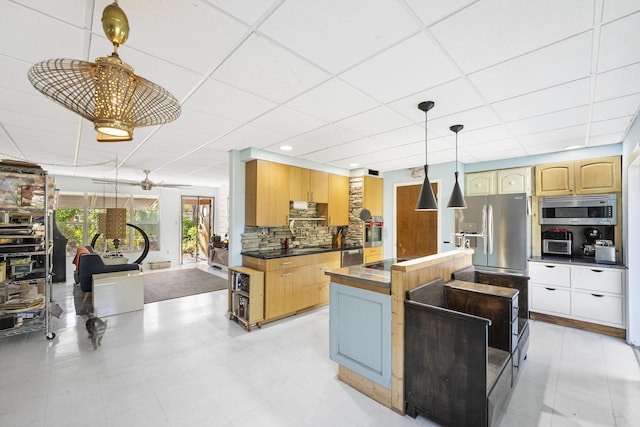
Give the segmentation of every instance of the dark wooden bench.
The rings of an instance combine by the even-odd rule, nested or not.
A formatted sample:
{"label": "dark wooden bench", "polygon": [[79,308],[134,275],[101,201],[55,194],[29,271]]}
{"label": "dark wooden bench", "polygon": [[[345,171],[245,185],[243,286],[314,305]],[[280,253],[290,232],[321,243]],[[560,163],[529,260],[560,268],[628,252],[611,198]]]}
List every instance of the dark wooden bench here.
{"label": "dark wooden bench", "polygon": [[[511,391],[513,372],[510,352],[489,345],[489,332],[493,322],[487,318],[463,312],[451,307],[460,296],[466,290],[449,288],[442,279],[437,279],[407,292],[405,304],[405,389],[406,413],[413,417],[420,414],[440,424],[450,426],[487,426],[495,424]],[[463,304],[472,311],[476,292],[469,292]],[[490,292],[485,292],[486,299],[491,300]]]}
{"label": "dark wooden bench", "polygon": [[[529,345],[529,337],[530,333],[529,326],[528,293],[528,287],[529,277],[527,276],[505,273],[475,270],[477,269],[472,265],[452,274],[452,279],[479,283],[519,290],[519,296],[518,323],[517,338],[517,347],[511,351],[513,358],[512,364],[514,372],[513,381],[517,380],[523,361],[526,359]],[[497,339],[490,332],[489,345],[499,348],[507,349],[494,339]]]}

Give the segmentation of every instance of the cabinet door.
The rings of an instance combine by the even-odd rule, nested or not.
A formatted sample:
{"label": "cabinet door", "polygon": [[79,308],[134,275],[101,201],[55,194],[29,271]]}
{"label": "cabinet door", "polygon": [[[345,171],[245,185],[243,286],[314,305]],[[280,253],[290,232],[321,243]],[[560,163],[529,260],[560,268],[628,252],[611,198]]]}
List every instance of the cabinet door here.
{"label": "cabinet door", "polygon": [[590,291],[618,294],[622,294],[623,288],[622,270],[607,268],[600,268],[582,267],[574,266],[572,269],[572,288]]}
{"label": "cabinet door", "polygon": [[310,170],[303,168],[292,166],[290,168],[290,200],[303,201],[310,201],[309,181],[310,179]]}
{"label": "cabinet door", "polygon": [[328,175],[329,188],[328,213],[327,223],[330,225],[347,225],[349,222],[349,177],[331,174]]}
{"label": "cabinet door", "polygon": [[317,203],[328,203],[329,199],[329,182],[328,180],[329,174],[325,172],[310,170],[309,173],[309,189],[310,197],[309,201]]}
{"label": "cabinet door", "polygon": [[271,226],[286,225],[288,221],[289,209],[290,168],[286,165],[259,160],[253,160],[246,163],[245,190],[245,224],[251,226]]}
{"label": "cabinet door", "polygon": [[482,195],[495,194],[497,193],[496,178],[497,174],[496,171],[484,171],[486,172],[481,172],[465,174],[465,193],[470,196],[475,195]]}
{"label": "cabinet door", "polygon": [[498,194],[523,193],[531,194],[531,180],[532,168],[517,168],[513,169],[497,170],[497,188]]}
{"label": "cabinet door", "polygon": [[536,166],[536,195],[541,196],[568,195],[573,194],[574,188],[574,167],[573,162],[563,162]]}
{"label": "cabinet door", "polygon": [[363,181],[363,207],[369,210],[373,216],[383,216],[383,180],[380,178],[369,176],[364,176]]}
{"label": "cabinet door", "polygon": [[600,294],[596,293],[580,292],[574,292],[572,296],[573,302],[573,316],[589,321],[608,324],[621,327],[624,325],[623,297],[620,297]]}
{"label": "cabinet door", "polygon": [[621,156],[612,156],[612,157],[575,161],[576,194],[595,194],[611,192],[621,192]]}
{"label": "cabinet door", "polygon": [[383,256],[383,254],[382,247],[375,247],[371,248],[365,248],[364,251],[364,264],[381,261]]}
{"label": "cabinet door", "polygon": [[538,284],[549,285],[553,287],[561,287],[570,288],[571,284],[571,266],[566,265],[530,262],[529,265],[529,272],[530,282]]}
{"label": "cabinet door", "polygon": [[290,313],[294,311],[294,295],[293,291],[294,285],[294,277],[295,269],[285,269],[281,270],[271,271],[266,273],[265,293],[265,319],[270,320]]}
{"label": "cabinet door", "polygon": [[569,289],[565,289],[558,287],[543,286],[537,285],[531,285],[531,300],[530,309],[532,311],[570,316],[571,314],[571,292]]}

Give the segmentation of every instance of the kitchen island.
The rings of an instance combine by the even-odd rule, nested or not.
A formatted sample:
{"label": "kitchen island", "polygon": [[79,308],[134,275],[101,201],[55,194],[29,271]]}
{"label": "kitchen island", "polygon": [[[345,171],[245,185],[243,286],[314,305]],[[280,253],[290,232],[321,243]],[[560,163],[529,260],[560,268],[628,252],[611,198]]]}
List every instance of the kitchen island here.
{"label": "kitchen island", "polygon": [[404,383],[404,302],[407,291],[438,278],[449,280],[453,272],[472,265],[473,250],[459,249],[393,264],[381,263],[383,270],[361,266],[332,269],[325,273],[331,278],[330,289],[330,338],[331,358],[338,363],[338,378],[368,396],[401,414],[405,414]]}

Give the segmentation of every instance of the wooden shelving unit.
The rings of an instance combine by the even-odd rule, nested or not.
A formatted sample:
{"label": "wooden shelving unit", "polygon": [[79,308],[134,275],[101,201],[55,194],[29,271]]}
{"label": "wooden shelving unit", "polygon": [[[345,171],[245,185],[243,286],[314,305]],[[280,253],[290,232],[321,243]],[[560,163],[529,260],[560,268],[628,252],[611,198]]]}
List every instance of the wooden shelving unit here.
{"label": "wooden shelving unit", "polygon": [[228,299],[228,315],[230,320],[235,320],[249,331],[255,326],[261,327],[264,317],[264,272],[259,271],[246,267],[238,266],[236,267],[229,267],[228,272],[229,276]]}

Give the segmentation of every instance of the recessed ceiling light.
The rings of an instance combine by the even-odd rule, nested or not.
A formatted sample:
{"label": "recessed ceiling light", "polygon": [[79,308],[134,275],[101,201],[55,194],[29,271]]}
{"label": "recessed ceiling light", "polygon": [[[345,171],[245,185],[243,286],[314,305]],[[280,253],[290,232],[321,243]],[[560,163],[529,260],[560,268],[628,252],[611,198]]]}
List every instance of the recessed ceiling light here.
{"label": "recessed ceiling light", "polygon": [[284,145],[280,147],[281,150],[286,151],[290,151],[292,150],[292,146],[286,145]]}
{"label": "recessed ceiling light", "polygon": [[582,147],[581,145],[574,145],[565,147],[564,146],[564,150],[571,150],[578,149]]}
{"label": "recessed ceiling light", "polygon": [[348,165],[350,166],[348,167],[353,168],[357,167],[360,165],[357,163],[352,163]]}

